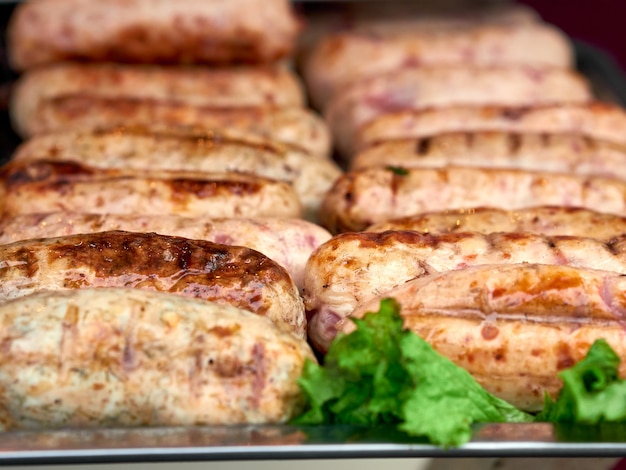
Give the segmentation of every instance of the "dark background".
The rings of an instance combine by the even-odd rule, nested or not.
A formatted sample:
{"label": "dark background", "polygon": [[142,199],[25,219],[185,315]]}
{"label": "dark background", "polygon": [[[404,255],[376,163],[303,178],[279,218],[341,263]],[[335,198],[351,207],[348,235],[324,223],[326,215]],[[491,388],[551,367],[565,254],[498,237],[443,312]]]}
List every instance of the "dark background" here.
{"label": "dark background", "polygon": [[538,11],[545,21],[554,24],[564,30],[571,37],[582,40],[601,48],[610,53],[619,64],[622,70],[626,70],[626,0],[520,0],[520,2],[528,5]]}

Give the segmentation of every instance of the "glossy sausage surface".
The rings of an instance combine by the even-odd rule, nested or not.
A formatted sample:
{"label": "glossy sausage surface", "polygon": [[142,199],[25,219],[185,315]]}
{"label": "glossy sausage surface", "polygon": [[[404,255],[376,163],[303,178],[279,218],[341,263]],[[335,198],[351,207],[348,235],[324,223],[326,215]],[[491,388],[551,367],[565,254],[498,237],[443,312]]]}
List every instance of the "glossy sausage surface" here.
{"label": "glossy sausage surface", "polygon": [[98,213],[138,214],[224,217],[300,217],[302,212],[300,201],[293,187],[287,183],[258,176],[232,172],[228,173],[217,173],[182,171],[128,170],[95,168],[72,162],[61,162],[38,160],[30,162],[13,162],[3,167],[0,178],[3,192],[3,212],[5,217],[21,214],[58,211],[88,211]]}
{"label": "glossy sausage surface", "polygon": [[551,236],[560,235],[591,237],[607,242],[616,237],[626,233],[626,217],[581,208],[558,206],[541,206],[524,209],[506,210],[489,207],[484,207],[436,212],[429,212],[410,217],[396,219],[367,227],[367,232],[382,232],[390,230],[409,230],[436,235],[445,233],[464,232],[492,233],[499,232],[529,232]]}
{"label": "glossy sausage surface", "polygon": [[286,269],[298,287],[302,286],[305,263],[313,250],[332,236],[324,228],[300,219],[274,218],[230,218],[184,217],[172,215],[143,215],[99,214],[75,212],[52,212],[20,215],[0,221],[0,245],[28,239],[58,237],[78,234],[120,230],[132,232],[155,232],[160,234],[209,241],[222,244],[248,247],[263,253]]}
{"label": "glossy sausage surface", "polygon": [[581,207],[603,212],[626,215],[626,182],[617,179],[536,171],[504,169],[491,169],[453,166],[444,168],[423,168],[403,169],[378,167],[347,172],[337,180],[324,199],[320,213],[320,222],[332,232],[364,230],[368,226],[397,218],[416,215],[423,212],[468,209],[489,205],[508,210],[515,210],[541,205],[557,205],[569,207]]}
{"label": "glossy sausage surface", "polygon": [[302,302],[295,284],[285,269],[266,256],[249,248],[223,245],[210,242],[155,234],[118,231],[108,231],[89,234],[79,234],[60,237],[24,240],[0,246],[0,300],[6,301],[41,291],[75,289],[94,287],[130,287],[168,292],[215,301],[245,309],[289,326],[298,336],[305,337],[306,322]]}
{"label": "glossy sausage surface", "polygon": [[[525,410],[538,411],[542,408],[545,391],[555,398],[562,384],[557,373],[581,360],[595,340],[604,338],[622,359],[619,374],[626,377],[626,333],[623,326],[626,312],[626,276],[616,273],[560,266],[529,264],[506,265],[488,265],[436,274],[410,281],[382,295],[396,299],[401,305],[401,314],[407,327],[432,344],[436,350],[467,370],[490,392]],[[356,308],[352,315],[358,318],[365,312],[378,310],[379,301],[377,297]],[[352,322],[346,319],[339,328],[344,331],[352,329]]]}
{"label": "glossy sausage surface", "polygon": [[412,279],[450,270],[459,270],[482,264],[492,265],[526,263],[538,263],[591,268],[626,274],[626,239],[623,233],[607,243],[592,238],[561,236],[550,237],[528,233],[503,232],[486,235],[465,232],[434,235],[408,231],[391,231],[379,233],[347,233],[336,236],[316,249],[307,262],[304,283],[304,298],[308,319],[309,340],[319,349],[326,350],[336,333],[336,323],[347,316],[356,306]]}
{"label": "glossy sausage surface", "polygon": [[75,161],[95,168],[114,168],[130,170],[178,170],[202,172],[240,172],[249,173],[290,183],[297,192],[307,218],[311,220],[315,218],[324,195],[341,172],[337,165],[329,159],[315,157],[303,151],[259,138],[240,138],[215,133],[209,134],[196,133],[184,134],[162,132],[158,133],[143,129],[101,131],[103,132],[66,132],[33,137],[18,148],[13,155],[13,160],[22,161],[40,159],[59,161]]}

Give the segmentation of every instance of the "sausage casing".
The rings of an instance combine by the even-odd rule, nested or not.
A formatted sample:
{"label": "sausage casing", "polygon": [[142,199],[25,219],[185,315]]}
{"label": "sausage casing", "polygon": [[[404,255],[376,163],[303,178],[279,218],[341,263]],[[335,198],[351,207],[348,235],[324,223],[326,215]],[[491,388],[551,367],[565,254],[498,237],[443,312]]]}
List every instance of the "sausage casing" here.
{"label": "sausage casing", "polygon": [[302,151],[261,139],[242,139],[215,134],[190,134],[156,133],[143,129],[116,130],[87,133],[66,132],[34,137],[20,146],[13,155],[13,160],[71,160],[97,168],[114,168],[134,170],[178,170],[204,172],[244,172],[291,183],[296,191],[308,219],[315,218],[324,195],[341,172],[337,165],[329,159],[314,157]]}
{"label": "sausage casing", "polygon": [[540,205],[560,205],[570,207],[581,207],[621,215],[626,215],[626,183],[620,180],[599,177],[505,169],[492,169],[461,167],[451,167],[436,169],[425,168],[405,170],[379,167],[348,172],[339,178],[325,197],[320,212],[320,222],[332,232],[363,230],[370,225],[401,217],[410,216],[426,212],[472,208],[489,205],[508,210],[520,209]]}
{"label": "sausage casing", "polygon": [[388,166],[406,168],[418,168],[422,167],[439,168],[447,166],[466,166],[492,168],[515,168],[528,170],[613,177],[626,180],[626,146],[621,145],[576,134],[546,134],[487,132],[460,132],[442,134],[415,139],[404,139],[381,142],[364,149],[355,155],[351,163],[352,170],[376,166]]}
{"label": "sausage casing", "polygon": [[575,133],[625,145],[626,141],[626,113],[621,107],[611,103],[593,102],[585,103],[566,103],[526,106],[504,106],[500,105],[480,106],[452,106],[419,110],[406,110],[391,112],[374,119],[360,128],[355,139],[355,148],[362,148],[376,142],[393,139],[425,137],[447,132],[460,132],[489,131],[543,133]]}
{"label": "sausage casing", "polygon": [[480,66],[530,65],[567,68],[571,66],[572,58],[571,46],[564,34],[550,25],[539,23],[515,24],[488,24],[466,25],[443,31],[416,27],[412,30],[398,32],[397,28],[390,31],[343,31],[326,35],[314,47],[305,64],[304,73],[312,94],[313,102],[322,108],[341,87],[364,78],[404,68],[409,64],[424,66],[462,64]]}
{"label": "sausage casing", "polygon": [[59,162],[38,160],[31,162],[15,162],[7,164],[2,171],[3,207],[4,217],[18,214],[63,211],[79,211],[88,210],[95,213],[143,214],[174,214],[183,216],[238,217],[301,217],[301,207],[298,196],[292,186],[287,183],[256,176],[239,173],[218,173],[174,171],[98,169],[72,162]]}
{"label": "sausage casing", "polygon": [[353,152],[355,134],[360,127],[380,116],[392,112],[410,109],[436,108],[457,105],[483,105],[494,104],[514,106],[526,106],[557,103],[580,103],[590,101],[592,96],[587,80],[569,69],[525,67],[489,67],[447,66],[443,67],[411,67],[364,79],[349,85],[338,92],[327,108],[325,115],[338,147],[345,156]]}
{"label": "sausage casing", "polygon": [[[432,344],[436,350],[470,372],[489,391],[524,410],[537,411],[542,409],[545,391],[554,398],[562,385],[556,374],[582,360],[595,340],[604,338],[622,358],[626,357],[623,317],[626,310],[626,277],[615,273],[562,266],[523,264],[503,266],[488,265],[437,274],[410,281],[382,295],[394,298],[400,303],[405,326]],[[380,299],[376,298],[357,307],[351,315],[358,318],[366,311],[377,311]],[[353,323],[346,319],[340,327],[342,331],[350,330]],[[626,377],[626,363],[622,359],[619,374]]]}
{"label": "sausage casing", "polygon": [[538,263],[599,269],[626,274],[626,242],[624,236],[617,236],[607,244],[592,238],[560,236],[550,237],[527,233],[504,232],[485,235],[466,232],[436,235],[405,231],[391,231],[379,233],[347,233],[336,236],[316,249],[307,262],[304,281],[304,300],[309,322],[309,338],[318,349],[326,350],[336,331],[334,325],[340,319],[348,315],[356,305],[385,292],[414,278],[437,272],[462,269],[475,265],[490,264]]}
{"label": "sausage casing", "polygon": [[39,239],[31,239],[0,246],[1,285],[0,298],[5,301],[45,290],[58,290],[94,287],[131,287],[170,292],[236,306],[287,325],[298,335],[304,337],[306,325],[303,306],[297,289],[286,270],[263,254],[248,248],[223,245],[205,241],[147,233],[110,231]]}
{"label": "sausage casing", "polygon": [[0,400],[2,404],[0,423],[5,429],[36,428],[127,426],[220,425],[285,422],[300,409],[300,392],[297,384],[305,359],[314,359],[307,343],[267,319],[230,306],[158,292],[119,288],[102,288],[38,293],[0,305],[0,340],[4,346],[0,354]]}
{"label": "sausage casing", "polygon": [[584,237],[591,237],[607,242],[616,237],[626,233],[626,217],[581,208],[557,206],[542,206],[515,210],[506,210],[489,207],[423,213],[415,216],[397,219],[370,226],[365,231],[372,232],[382,232],[392,230],[409,230],[436,235],[445,233],[464,232],[492,233],[499,232],[531,232],[550,236],[557,235],[564,235]]}
{"label": "sausage casing", "polygon": [[273,107],[245,107],[229,108],[189,105],[171,101],[167,102],[133,98],[107,98],[79,95],[67,95],[42,101],[23,129],[19,129],[24,137],[42,134],[64,132],[69,130],[88,131],[116,128],[143,127],[155,132],[172,132],[176,130],[183,132],[225,132],[247,138],[252,137],[259,137],[301,148],[313,154],[328,157],[330,153],[330,138],[328,129],[321,118],[307,109],[296,107],[283,108]]}
{"label": "sausage casing", "polygon": [[172,215],[141,215],[99,214],[67,212],[19,215],[8,219],[0,220],[0,245],[26,239],[58,237],[83,233],[92,233],[119,230],[133,232],[155,232],[160,234],[214,242],[229,245],[244,246],[259,251],[278,263],[287,270],[298,287],[302,286],[305,265],[312,251],[318,246],[329,239],[330,235],[324,228],[300,219],[272,218],[233,218],[213,219],[205,217],[197,217],[191,218]]}
{"label": "sausage casing", "polygon": [[293,73],[285,67],[240,67],[221,69],[194,67],[174,67],[108,64],[60,63],[37,69],[23,75],[16,84],[11,96],[11,116],[16,130],[25,135],[41,103],[57,97],[72,96],[84,96],[88,98],[131,99],[141,99],[156,102],[172,102],[193,106],[232,107],[262,107],[266,106],[289,107],[303,107],[304,95],[300,83]]}
{"label": "sausage casing", "polygon": [[300,27],[289,2],[285,0],[188,0],[184,2],[172,2],[168,0],[120,0],[104,3],[87,0],[45,0],[19,5],[11,19],[7,32],[9,58],[13,67],[18,70],[29,69],[43,64],[67,60],[143,63],[208,63],[217,64],[273,62],[291,53]]}

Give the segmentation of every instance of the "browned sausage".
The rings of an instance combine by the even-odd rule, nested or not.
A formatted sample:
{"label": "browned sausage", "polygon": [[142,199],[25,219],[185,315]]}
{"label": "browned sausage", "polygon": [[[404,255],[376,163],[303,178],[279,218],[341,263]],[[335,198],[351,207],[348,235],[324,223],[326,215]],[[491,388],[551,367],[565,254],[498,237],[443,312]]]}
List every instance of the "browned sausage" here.
{"label": "browned sausage", "polygon": [[[467,370],[489,391],[523,409],[535,411],[542,409],[545,391],[554,397],[562,385],[556,374],[581,360],[595,340],[605,338],[621,358],[626,357],[626,335],[623,324],[626,307],[626,278],[622,274],[561,266],[522,264],[518,265],[487,265],[435,274],[408,282],[380,296],[395,298],[401,305],[401,312],[406,326],[431,343],[436,350]],[[365,312],[378,310],[379,297],[359,306],[351,315],[358,318]],[[346,319],[340,327],[342,331],[351,330],[351,322]],[[626,363],[622,361],[619,374],[626,377]]]}
{"label": "browned sausage", "polygon": [[600,269],[626,274],[625,235],[617,236],[607,244],[592,238],[559,236],[551,237],[526,233],[505,232],[486,235],[465,232],[437,235],[423,234],[416,232],[390,231],[379,233],[347,233],[336,236],[316,249],[307,262],[304,281],[304,294],[305,308],[309,317],[309,338],[316,348],[325,351],[336,334],[335,324],[350,313],[358,303],[364,302],[412,279],[436,272],[461,269],[476,265],[489,264],[540,263]]}
{"label": "browned sausage", "polygon": [[11,96],[11,116],[16,129],[24,134],[42,102],[62,96],[84,96],[90,98],[127,99],[149,100],[155,102],[173,102],[190,106],[233,107],[302,107],[304,100],[304,94],[299,81],[292,72],[285,67],[235,67],[231,68],[175,67],[110,64],[59,63],[36,69],[25,74],[17,81]]}
{"label": "browned sausage", "polygon": [[32,162],[14,162],[5,166],[0,175],[3,191],[2,202],[4,216],[40,212],[88,210],[97,213],[140,214],[172,214],[184,216],[225,217],[255,217],[260,216],[301,217],[301,207],[295,190],[287,183],[239,173],[211,173],[199,172],[97,169],[69,162],[49,162],[40,160]]}
{"label": "browned sausage", "polygon": [[233,305],[288,325],[298,336],[305,337],[306,324],[303,306],[297,288],[284,268],[260,253],[244,247],[227,246],[205,241],[147,233],[111,231],[105,232],[26,240],[0,246],[0,300],[5,301],[42,291],[102,287],[131,287],[169,292]]}
{"label": "browned sausage", "polygon": [[581,208],[558,206],[542,206],[516,210],[506,210],[489,207],[485,207],[437,212],[429,212],[414,216],[392,220],[367,227],[367,232],[382,232],[390,230],[411,230],[436,235],[444,233],[463,232],[493,233],[498,232],[528,232],[549,235],[587,236],[607,242],[615,237],[626,233],[626,217]]}
{"label": "browned sausage", "polygon": [[274,218],[232,218],[184,217],[172,215],[146,215],[102,214],[66,212],[24,214],[6,219],[0,220],[0,244],[35,238],[43,238],[117,230],[136,232],[155,232],[161,234],[211,241],[216,243],[248,247],[258,251],[285,267],[298,287],[302,286],[305,263],[313,250],[332,236],[324,229],[312,223],[300,219]]}
{"label": "browned sausage", "polygon": [[594,175],[626,179],[626,146],[577,134],[548,134],[493,132],[459,132],[438,134],[433,136],[414,139],[401,139],[382,142],[366,148],[356,154],[351,163],[352,170],[376,166],[388,166],[406,168],[438,168],[448,166],[466,166],[492,168],[514,168],[537,171]]}
{"label": "browned sausage", "polygon": [[9,56],[12,66],[20,70],[62,60],[82,60],[138,63],[205,63],[272,62],[288,55],[293,49],[299,25],[288,0],[187,0],[183,2],[172,2],[168,0],[115,0],[104,3],[87,0],[41,0],[20,4],[15,11],[8,28]]}
{"label": "browned sausage", "polygon": [[249,173],[290,183],[295,189],[302,204],[306,217],[311,220],[315,218],[324,195],[341,172],[337,165],[329,159],[315,157],[303,151],[258,138],[240,138],[227,135],[199,133],[182,134],[167,132],[151,132],[146,129],[127,129],[122,131],[117,129],[103,132],[63,132],[34,137],[21,145],[14,153],[13,160],[27,160],[42,159],[60,161],[69,160],[99,168],[116,168],[128,170],[184,170],[202,172],[240,172]]}
{"label": "browned sausage", "polygon": [[24,137],[42,134],[63,132],[68,130],[89,131],[100,131],[115,128],[144,128],[156,132],[207,133],[214,132],[247,138],[252,137],[260,137],[306,150],[312,154],[328,157],[330,153],[330,138],[328,129],[321,118],[307,109],[296,107],[284,108],[268,107],[219,108],[208,106],[188,105],[170,101],[166,102],[133,98],[105,98],[81,95],[66,95],[42,101],[24,129],[17,128]]}
{"label": "browned sausage", "polygon": [[576,133],[624,145],[626,141],[626,113],[623,108],[612,103],[590,102],[588,103],[567,103],[527,106],[453,106],[420,110],[406,110],[388,113],[364,125],[357,133],[355,148],[362,148],[372,143],[391,139],[424,137],[446,132],[497,131],[543,133]]}
{"label": "browned sausage", "polygon": [[518,170],[453,167],[438,169],[412,169],[404,170],[380,167],[349,172],[340,177],[328,193],[322,205],[320,220],[331,232],[362,230],[375,223],[425,212],[472,208],[489,205],[508,210],[518,209],[539,205],[557,205],[586,208],[626,216],[626,182],[616,179]]}

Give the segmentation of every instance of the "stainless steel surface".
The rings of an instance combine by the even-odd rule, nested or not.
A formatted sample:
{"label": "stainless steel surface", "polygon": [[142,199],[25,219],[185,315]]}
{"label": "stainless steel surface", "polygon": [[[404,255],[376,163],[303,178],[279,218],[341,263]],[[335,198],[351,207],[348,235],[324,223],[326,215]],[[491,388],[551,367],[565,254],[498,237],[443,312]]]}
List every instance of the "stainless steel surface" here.
{"label": "stainless steel surface", "polygon": [[422,443],[398,432],[392,427],[364,428],[345,426],[297,427],[285,426],[267,426],[184,428],[165,428],[74,430],[39,432],[12,432],[0,434],[0,464],[49,464],[176,461],[210,461],[299,459],[419,457],[576,457],[611,457],[626,456],[626,425],[607,425],[600,427],[582,428],[554,427],[548,423],[531,424],[489,424],[478,428],[471,442],[460,448],[444,449]]}

